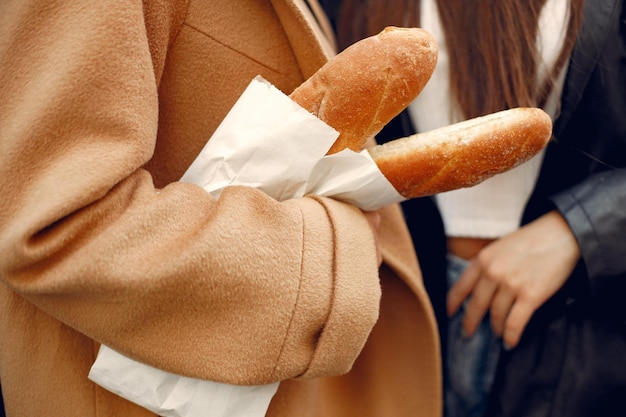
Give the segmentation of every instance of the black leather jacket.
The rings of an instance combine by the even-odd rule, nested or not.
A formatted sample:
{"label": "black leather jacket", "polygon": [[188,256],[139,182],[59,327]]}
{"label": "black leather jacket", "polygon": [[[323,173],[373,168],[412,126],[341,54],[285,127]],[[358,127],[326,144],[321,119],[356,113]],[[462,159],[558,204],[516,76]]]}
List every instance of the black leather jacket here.
{"label": "black leather jacket", "polygon": [[576,237],[583,259],[564,289],[538,311],[525,332],[520,346],[502,356],[488,416],[626,416],[626,269],[626,0],[586,0],[583,26],[573,53],[562,98],[562,111],[554,126],[554,142],[549,145],[537,185],[525,211],[524,224],[555,207],[564,215]]}
{"label": "black leather jacket", "polygon": [[[527,205],[523,219],[524,225],[556,207],[566,218],[580,246],[582,259],[565,287],[536,313],[525,331],[519,346],[511,351],[502,353],[488,412],[488,417],[540,417],[626,416],[626,5],[625,0],[586,0],[582,29],[572,56],[562,97],[561,113],[554,125],[554,139],[548,146],[536,187]],[[445,243],[443,228],[437,209],[430,198],[405,202],[404,208],[431,296],[440,320],[440,328],[445,331],[445,287],[442,279],[445,267]],[[389,135],[398,136],[398,130]]]}
{"label": "black leather jacket", "polygon": [[[626,0],[586,0],[583,24],[570,63],[562,97],[561,113],[554,125],[554,139],[548,146],[536,187],[527,205],[523,220],[524,225],[555,207],[565,216],[579,244],[583,258],[563,289],[537,311],[527,328],[518,347],[502,354],[488,413],[489,417],[535,416],[539,417],[626,416]],[[445,236],[437,208],[430,197],[403,202],[406,218],[413,237],[425,280],[439,320],[441,334],[445,336]],[[413,133],[405,111],[378,136],[383,141]]]}

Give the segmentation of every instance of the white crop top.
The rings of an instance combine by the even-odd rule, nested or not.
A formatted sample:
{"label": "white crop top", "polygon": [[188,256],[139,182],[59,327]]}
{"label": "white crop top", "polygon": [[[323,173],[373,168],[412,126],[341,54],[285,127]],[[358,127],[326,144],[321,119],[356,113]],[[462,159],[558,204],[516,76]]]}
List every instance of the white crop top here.
{"label": "white crop top", "polygon": [[[534,187],[543,157],[542,152],[529,161],[511,170],[488,179],[473,187],[442,193],[436,196],[436,201],[442,215],[447,236],[486,238],[497,238],[516,230],[519,226],[524,207]],[[451,119],[449,88],[449,64],[445,40],[440,21],[435,0],[421,0],[421,27],[430,32],[438,42],[439,50],[438,62],[432,77],[418,97],[409,107],[409,113],[414,125],[418,126],[420,131],[427,131],[460,121]],[[543,61],[540,65],[539,76],[541,81],[557,58],[564,39],[568,14],[568,0],[548,0],[541,12],[539,23],[538,45],[540,45]],[[543,109],[555,120],[557,113],[567,65],[565,65],[549,98]]]}

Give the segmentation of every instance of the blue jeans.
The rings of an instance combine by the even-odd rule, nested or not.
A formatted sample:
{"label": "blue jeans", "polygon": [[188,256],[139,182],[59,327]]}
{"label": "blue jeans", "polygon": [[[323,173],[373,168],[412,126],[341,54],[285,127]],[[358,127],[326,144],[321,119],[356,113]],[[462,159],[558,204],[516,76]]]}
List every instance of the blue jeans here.
{"label": "blue jeans", "polygon": [[[449,319],[448,325],[447,366],[445,370],[447,374],[447,382],[444,391],[445,417],[479,417],[484,414],[492,385],[502,343],[500,338],[492,332],[489,318],[487,314],[472,337],[465,336],[462,326],[462,321],[465,310],[466,300],[453,317]],[[449,254],[448,259],[447,277],[449,288],[455,283],[468,265],[467,261]]]}

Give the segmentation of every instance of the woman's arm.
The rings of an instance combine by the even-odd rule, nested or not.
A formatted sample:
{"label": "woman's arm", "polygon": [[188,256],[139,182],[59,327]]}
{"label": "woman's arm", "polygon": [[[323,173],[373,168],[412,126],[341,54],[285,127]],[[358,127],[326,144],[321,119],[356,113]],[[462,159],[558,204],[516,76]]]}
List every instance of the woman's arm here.
{"label": "woman's arm", "polygon": [[[147,10],[141,1],[104,0],[95,2],[6,0],[0,6],[0,246],[0,280],[15,293],[66,325],[135,359],[175,373],[231,383],[266,383],[300,375],[322,375],[346,372],[359,353],[377,317],[380,293],[375,244],[368,222],[357,208],[325,198],[302,198],[279,203],[260,192],[246,187],[231,187],[216,201],[198,186],[176,182],[161,188],[154,187],[152,173],[142,168],[154,153],[160,121],[159,111],[171,98],[159,96],[159,79],[165,59],[154,59],[170,47],[170,32],[181,22],[163,17],[185,15],[178,10]],[[165,22],[161,37],[149,32]],[[184,151],[187,143],[179,143],[178,151]]]}

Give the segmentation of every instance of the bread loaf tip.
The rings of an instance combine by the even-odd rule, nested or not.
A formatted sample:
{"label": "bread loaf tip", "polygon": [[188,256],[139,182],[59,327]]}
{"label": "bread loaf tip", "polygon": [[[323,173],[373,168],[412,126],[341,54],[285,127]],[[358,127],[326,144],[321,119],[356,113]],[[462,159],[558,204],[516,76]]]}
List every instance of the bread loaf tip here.
{"label": "bread loaf tip", "polygon": [[495,175],[511,169],[530,159],[537,154],[547,145],[552,133],[552,122],[550,116],[539,108],[519,107],[490,114],[388,142],[367,149],[382,173],[402,196],[408,199],[430,195],[475,185]]}
{"label": "bread loaf tip", "polygon": [[353,44],[331,59],[313,75],[289,95],[293,100],[339,132],[339,137],[330,149],[329,154],[348,148],[357,151],[362,150],[366,142],[377,134],[418,96],[430,78],[435,68],[439,49],[433,36],[422,28],[406,28],[389,26],[378,34],[361,40]]}

